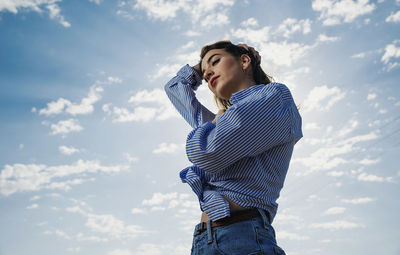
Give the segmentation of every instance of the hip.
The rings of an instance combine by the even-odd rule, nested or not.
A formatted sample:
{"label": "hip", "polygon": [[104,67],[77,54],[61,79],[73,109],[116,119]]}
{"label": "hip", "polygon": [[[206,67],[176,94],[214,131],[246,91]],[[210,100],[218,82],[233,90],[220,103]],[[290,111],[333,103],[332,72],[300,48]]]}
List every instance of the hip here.
{"label": "hip", "polygon": [[211,227],[204,231],[200,231],[196,226],[194,233],[191,255],[213,254],[224,255],[224,254],[235,255],[254,255],[259,254],[276,255],[274,254],[284,255],[284,252],[276,243],[275,231],[271,224],[260,215],[256,217],[246,220],[222,226]]}

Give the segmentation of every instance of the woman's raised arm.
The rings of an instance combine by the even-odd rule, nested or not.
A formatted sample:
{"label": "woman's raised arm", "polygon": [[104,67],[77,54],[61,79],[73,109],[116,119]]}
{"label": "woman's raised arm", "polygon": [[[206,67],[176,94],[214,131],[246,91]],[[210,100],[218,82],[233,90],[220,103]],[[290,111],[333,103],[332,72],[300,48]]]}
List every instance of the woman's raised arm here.
{"label": "woman's raised arm", "polygon": [[215,114],[210,111],[200,103],[197,99],[195,95],[195,91],[200,85],[202,81],[200,75],[200,71],[199,67],[193,67],[186,65],[180,69],[175,77],[170,80],[164,87],[168,97],[174,106],[186,121],[194,128],[195,128],[204,123],[211,121],[215,118]]}

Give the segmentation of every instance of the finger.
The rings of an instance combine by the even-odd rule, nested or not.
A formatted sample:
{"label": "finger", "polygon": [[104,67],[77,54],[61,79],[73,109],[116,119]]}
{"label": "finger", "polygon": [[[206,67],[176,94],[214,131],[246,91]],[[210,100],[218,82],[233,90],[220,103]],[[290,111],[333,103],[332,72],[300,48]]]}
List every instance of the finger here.
{"label": "finger", "polygon": [[249,47],[245,44],[238,44],[239,47],[242,47],[249,51]]}

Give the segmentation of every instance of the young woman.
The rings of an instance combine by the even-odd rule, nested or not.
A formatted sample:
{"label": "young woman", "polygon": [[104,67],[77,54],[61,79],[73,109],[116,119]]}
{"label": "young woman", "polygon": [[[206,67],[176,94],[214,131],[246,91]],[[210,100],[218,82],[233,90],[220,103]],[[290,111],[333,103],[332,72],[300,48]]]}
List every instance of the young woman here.
{"label": "young woman", "polygon": [[[187,156],[194,165],[182,170],[180,174],[182,181],[189,184],[198,197],[202,212],[201,221],[195,228],[192,250],[192,254],[225,254],[229,255],[266,254],[285,254],[276,242],[274,229],[271,225],[277,211],[277,200],[285,178],[295,143],[302,137],[301,118],[288,88],[283,84],[271,82],[260,66],[260,57],[255,50],[244,45],[235,45],[228,41],[222,41],[203,47],[199,64],[193,67],[186,65],[165,86],[168,97],[179,112],[193,129],[188,135],[186,147]],[[196,99],[194,92],[201,83],[203,78],[214,95],[220,110],[217,114],[213,114]]]}

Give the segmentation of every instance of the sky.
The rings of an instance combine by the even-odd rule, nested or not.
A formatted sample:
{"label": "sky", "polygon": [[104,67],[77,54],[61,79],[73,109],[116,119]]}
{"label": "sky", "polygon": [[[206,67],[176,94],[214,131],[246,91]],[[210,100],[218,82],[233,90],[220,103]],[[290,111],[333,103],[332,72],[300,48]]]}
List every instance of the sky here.
{"label": "sky", "polygon": [[[261,53],[263,69],[277,81],[285,84],[290,88],[303,120],[303,137],[296,145],[281,196],[277,215],[273,223],[278,243],[288,255],[379,254],[400,255],[399,191],[400,171],[397,160],[400,155],[400,0],[315,0],[307,1],[285,0],[132,0],[0,0],[0,255],[51,254],[150,255],[190,253],[194,225],[199,222],[201,213],[194,192],[179,179],[179,172],[190,164],[186,157],[185,142],[191,128],[178,114],[164,93],[163,85],[184,65],[198,63],[201,46],[223,39],[252,46]],[[200,101],[212,111],[217,112],[211,93],[204,83],[196,93]]]}

